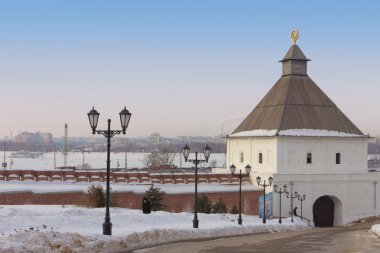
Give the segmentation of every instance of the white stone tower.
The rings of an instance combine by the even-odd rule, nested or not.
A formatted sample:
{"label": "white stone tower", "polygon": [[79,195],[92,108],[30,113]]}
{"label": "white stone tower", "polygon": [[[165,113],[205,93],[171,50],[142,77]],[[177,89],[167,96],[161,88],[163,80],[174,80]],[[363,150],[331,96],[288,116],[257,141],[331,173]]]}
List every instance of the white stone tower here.
{"label": "white stone tower", "polygon": [[[274,177],[274,182],[280,187],[287,183],[288,188],[301,194],[306,194],[304,216],[316,222],[316,225],[341,225],[358,218],[378,213],[375,188],[379,175],[368,173],[367,164],[367,154],[368,136],[364,135],[342,112],[335,104],[310,78],[307,73],[307,64],[309,60],[295,43],[296,37],[294,43],[281,61],[283,72],[280,78],[253,110],[227,139],[227,166],[234,165],[242,168],[248,164],[252,166],[252,179],[259,175],[261,178]],[[282,216],[287,216],[290,209],[288,199],[283,199]],[[278,195],[274,193],[274,215],[278,215]],[[322,219],[328,214],[321,214],[329,207],[330,216],[328,222]],[[332,202],[325,208],[326,198]]]}

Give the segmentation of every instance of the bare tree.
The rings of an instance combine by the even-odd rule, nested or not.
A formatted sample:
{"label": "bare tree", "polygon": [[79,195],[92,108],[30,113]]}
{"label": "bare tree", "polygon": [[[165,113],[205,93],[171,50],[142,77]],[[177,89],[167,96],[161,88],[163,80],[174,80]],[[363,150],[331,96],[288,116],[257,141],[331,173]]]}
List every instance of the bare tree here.
{"label": "bare tree", "polygon": [[92,169],[92,166],[90,164],[86,163],[85,164],[77,165],[77,169],[80,170],[87,170]]}
{"label": "bare tree", "polygon": [[215,168],[217,164],[217,161],[216,160],[212,160],[211,162],[210,160],[210,166]]}
{"label": "bare tree", "polygon": [[144,161],[145,165],[147,168],[151,168],[156,166],[167,165],[173,165],[175,153],[171,152],[173,151],[168,147],[163,147],[158,150],[152,152],[148,154],[144,157]]}

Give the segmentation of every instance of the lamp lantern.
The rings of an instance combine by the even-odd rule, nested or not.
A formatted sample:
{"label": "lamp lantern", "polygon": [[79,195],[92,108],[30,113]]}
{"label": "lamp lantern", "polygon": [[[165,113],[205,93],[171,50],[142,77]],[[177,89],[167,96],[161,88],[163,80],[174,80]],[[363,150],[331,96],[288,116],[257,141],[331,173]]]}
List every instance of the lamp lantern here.
{"label": "lamp lantern", "polygon": [[182,151],[183,151],[183,155],[185,159],[185,162],[187,162],[188,156],[189,158],[190,150],[191,150],[189,146],[186,144]]}
{"label": "lamp lantern", "polygon": [[269,183],[269,186],[271,186],[273,181],[273,177],[269,177],[268,179]]}
{"label": "lamp lantern", "polygon": [[97,127],[99,116],[100,115],[94,108],[94,106],[91,111],[87,114],[89,119],[90,124],[92,131],[92,132],[94,135]]}
{"label": "lamp lantern", "polygon": [[250,165],[246,165],[245,167],[246,175],[249,176],[251,171],[251,166]]}
{"label": "lamp lantern", "polygon": [[211,154],[212,149],[208,146],[208,143],[204,149],[204,156],[207,163],[208,161],[208,160]]}
{"label": "lamp lantern", "polygon": [[235,174],[236,166],[232,164],[230,167],[231,174],[234,175]]}
{"label": "lamp lantern", "polygon": [[256,179],[257,184],[260,185],[261,179],[261,177],[259,175]]}
{"label": "lamp lantern", "polygon": [[128,126],[130,120],[131,114],[126,108],[126,107],[119,113],[120,117],[121,125],[123,132],[123,134],[126,134],[126,130]]}

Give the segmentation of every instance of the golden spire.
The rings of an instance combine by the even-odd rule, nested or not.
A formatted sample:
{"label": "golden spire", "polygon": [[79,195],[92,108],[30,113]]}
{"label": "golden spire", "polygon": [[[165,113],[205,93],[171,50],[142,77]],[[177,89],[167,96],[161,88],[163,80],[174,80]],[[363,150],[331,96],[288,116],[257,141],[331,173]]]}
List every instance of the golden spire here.
{"label": "golden spire", "polygon": [[296,44],[296,42],[299,36],[299,31],[297,29],[293,29],[291,32],[290,36],[293,42],[293,44]]}

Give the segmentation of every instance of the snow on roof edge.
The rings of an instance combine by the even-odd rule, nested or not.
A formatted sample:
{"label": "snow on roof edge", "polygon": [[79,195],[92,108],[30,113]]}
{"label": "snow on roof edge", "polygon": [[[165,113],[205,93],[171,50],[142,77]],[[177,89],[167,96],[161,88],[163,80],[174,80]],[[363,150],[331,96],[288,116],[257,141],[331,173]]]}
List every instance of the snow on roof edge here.
{"label": "snow on roof edge", "polygon": [[278,130],[276,129],[270,130],[262,129],[258,129],[260,130],[255,130],[239,132],[234,134],[229,135],[229,137],[248,137],[265,136],[275,136]]}
{"label": "snow on roof edge", "polygon": [[360,135],[342,132],[336,131],[325,130],[317,129],[289,129],[278,131],[277,129],[269,130],[264,129],[260,129],[258,130],[244,131],[229,135],[229,137],[262,137],[281,136],[285,136],[320,137],[369,137],[365,135]]}

